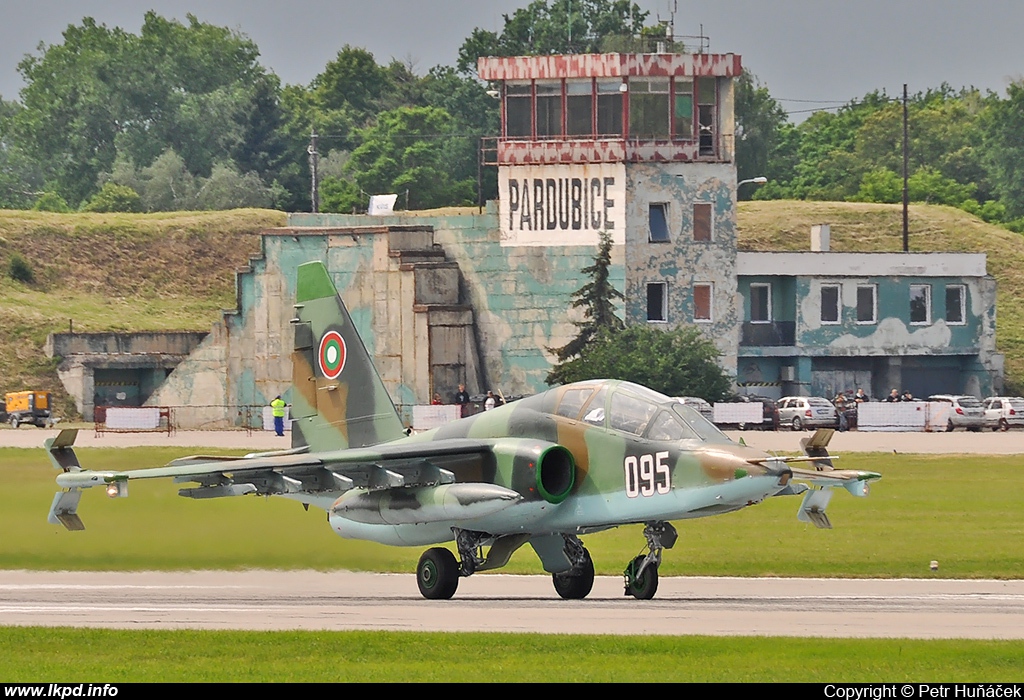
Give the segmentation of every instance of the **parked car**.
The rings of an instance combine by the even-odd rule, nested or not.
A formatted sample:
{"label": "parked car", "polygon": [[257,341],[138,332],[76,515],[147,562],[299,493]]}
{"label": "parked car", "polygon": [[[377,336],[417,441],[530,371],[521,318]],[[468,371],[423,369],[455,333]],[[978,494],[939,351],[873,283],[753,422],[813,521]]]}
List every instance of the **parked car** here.
{"label": "parked car", "polygon": [[986,420],[983,406],[977,397],[966,395],[933,395],[928,397],[927,401],[946,403],[950,404],[947,420],[946,431],[951,432],[957,428],[962,428],[973,431],[978,431],[985,426]]}
{"label": "parked car", "polygon": [[753,395],[733,395],[723,400],[726,402],[761,403],[763,408],[762,412],[763,418],[760,426],[740,423],[735,426],[740,430],[752,429],[771,430],[778,430],[779,426],[779,416],[775,400],[768,397]]}
{"label": "parked car", "polygon": [[703,399],[698,397],[674,397],[678,402],[684,405],[688,405],[695,409],[705,418],[710,422],[713,422],[713,408],[710,403]]}
{"label": "parked car", "polygon": [[990,427],[994,430],[1006,431],[1014,427],[1024,427],[1024,397],[988,397],[983,402],[983,406],[986,427]]}
{"label": "parked car", "polygon": [[817,397],[784,397],[778,401],[779,426],[789,426],[795,431],[816,427],[825,427],[834,428],[838,427],[838,415],[834,405],[825,398]]}

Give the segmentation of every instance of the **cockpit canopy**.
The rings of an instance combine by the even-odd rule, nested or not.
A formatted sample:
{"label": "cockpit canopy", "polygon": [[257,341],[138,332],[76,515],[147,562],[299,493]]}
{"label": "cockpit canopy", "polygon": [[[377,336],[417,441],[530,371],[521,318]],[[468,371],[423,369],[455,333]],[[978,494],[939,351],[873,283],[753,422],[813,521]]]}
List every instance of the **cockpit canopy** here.
{"label": "cockpit canopy", "polygon": [[607,380],[574,384],[565,387],[552,412],[560,416],[651,440],[666,441],[697,440],[709,442],[729,442],[728,438],[694,409],[681,403],[677,400],[639,385],[623,381]]}

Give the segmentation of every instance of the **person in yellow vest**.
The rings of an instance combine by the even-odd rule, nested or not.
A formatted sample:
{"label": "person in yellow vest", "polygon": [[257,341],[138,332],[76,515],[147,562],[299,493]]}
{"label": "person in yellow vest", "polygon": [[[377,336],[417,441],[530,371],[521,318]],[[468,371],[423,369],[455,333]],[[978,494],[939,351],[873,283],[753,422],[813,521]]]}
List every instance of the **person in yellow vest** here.
{"label": "person in yellow vest", "polygon": [[274,427],[277,436],[284,436],[284,420],[286,404],[279,394],[270,404],[274,420]]}

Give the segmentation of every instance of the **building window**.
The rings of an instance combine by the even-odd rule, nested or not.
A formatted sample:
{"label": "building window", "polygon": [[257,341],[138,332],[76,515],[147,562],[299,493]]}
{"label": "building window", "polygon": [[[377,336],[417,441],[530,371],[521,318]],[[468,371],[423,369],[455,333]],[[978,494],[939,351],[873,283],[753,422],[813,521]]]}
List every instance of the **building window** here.
{"label": "building window", "polygon": [[591,136],[593,131],[593,105],[592,84],[591,81],[566,81],[567,136]]}
{"label": "building window", "polygon": [[667,321],[667,283],[651,283],[647,285],[647,320],[650,322],[663,322]]}
{"label": "building window", "polygon": [[506,123],[506,136],[510,138],[524,138],[528,139],[532,137],[531,108],[532,89],[529,83],[524,84],[506,83],[505,119]]}
{"label": "building window", "polygon": [[536,108],[537,138],[542,139],[546,137],[562,137],[561,82],[537,82],[536,84]]}
{"label": "building window", "polygon": [[597,136],[608,136],[621,137],[623,133],[622,108],[622,92],[620,88],[624,83],[620,80],[597,80]]}
{"label": "building window", "polygon": [[930,299],[930,285],[910,285],[910,323],[913,325],[926,325],[931,323],[930,310],[931,306]]}
{"label": "building window", "polygon": [[696,203],[693,207],[693,241],[710,242],[712,239],[712,205],[709,203]]}
{"label": "building window", "polygon": [[715,136],[717,121],[717,82],[714,77],[699,78],[697,82],[698,88],[699,155],[714,155],[716,151],[715,142]]}
{"label": "building window", "polygon": [[630,136],[639,140],[667,139],[669,135],[669,79],[634,79],[629,82],[630,97],[629,101],[630,121]]}
{"label": "building window", "polygon": [[693,290],[694,312],[694,321],[699,322],[712,322],[713,290],[713,285],[709,283],[699,283],[694,285]]}
{"label": "building window", "polygon": [[755,283],[750,285],[750,319],[751,323],[771,323],[771,286],[768,284]]}
{"label": "building window", "polygon": [[674,83],[674,136],[678,139],[688,140],[693,138],[693,124],[694,120],[693,105],[693,80],[677,78]]}
{"label": "building window", "polygon": [[876,286],[872,285],[863,285],[857,287],[857,324],[873,324],[877,322]]}
{"label": "building window", "polygon": [[822,324],[839,324],[841,319],[840,314],[840,289],[839,285],[822,285],[820,292],[820,299],[821,303],[820,312],[820,320]]}
{"label": "building window", "polygon": [[964,325],[966,322],[966,288],[961,285],[952,285],[946,287],[945,293],[946,297],[946,323],[953,325]]}
{"label": "building window", "polygon": [[667,218],[667,211],[668,205],[665,203],[654,203],[649,205],[649,212],[650,242],[670,242]]}

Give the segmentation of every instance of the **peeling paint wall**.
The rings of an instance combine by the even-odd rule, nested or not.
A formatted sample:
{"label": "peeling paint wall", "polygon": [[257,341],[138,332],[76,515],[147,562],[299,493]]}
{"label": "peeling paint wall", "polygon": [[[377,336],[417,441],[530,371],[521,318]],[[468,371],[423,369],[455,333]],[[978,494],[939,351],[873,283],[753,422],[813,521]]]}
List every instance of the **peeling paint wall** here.
{"label": "peeling paint wall", "polygon": [[[878,399],[894,388],[922,395],[937,393],[969,393],[982,397],[1002,389],[1003,356],[995,352],[995,282],[985,274],[985,256],[938,254],[742,253],[738,262],[744,329],[740,350],[739,382],[756,382],[775,369],[768,363],[751,361],[757,357],[776,357],[780,382],[787,370],[794,375],[791,382],[781,381],[782,393],[822,395],[862,387]],[[750,291],[753,284],[771,285],[772,325],[793,324],[792,335],[784,344],[767,342],[765,334],[745,333],[751,325]],[[911,322],[911,288],[916,286],[930,289],[926,322]],[[956,321],[956,313],[947,320],[946,289],[959,286],[965,294],[962,321]],[[874,320],[858,320],[858,289],[874,290]],[[823,289],[827,286],[838,288],[838,319],[823,320]],[[749,274],[773,268],[789,271],[789,275]]]}
{"label": "peeling paint wall", "polygon": [[[534,393],[548,388],[544,380],[555,357],[547,349],[562,346],[574,337],[578,330],[572,322],[581,318],[571,308],[572,294],[586,282],[580,271],[592,263],[597,247],[562,245],[554,236],[549,246],[502,246],[496,202],[491,202],[483,213],[427,214],[398,214],[383,217],[331,214],[293,214],[288,218],[291,226],[349,226],[373,224],[384,226],[411,225],[434,226],[434,239],[450,260],[458,264],[463,287],[460,291],[462,301],[473,309],[480,362],[480,378],[470,377],[466,385],[471,393],[497,389],[506,394]],[[624,287],[622,246],[614,246],[611,284],[620,290]],[[438,389],[449,402],[458,386]],[[409,396],[409,402],[430,400],[428,396]],[[341,290],[349,280],[337,279]]]}
{"label": "peeling paint wall", "polygon": [[[722,352],[722,364],[730,374],[735,373],[739,332],[739,301],[735,269],[737,238],[735,208],[736,170],[729,164],[650,165],[630,164],[627,168],[627,201],[625,261],[626,323],[647,323],[647,284],[667,283],[667,328],[694,322],[693,284],[708,283],[713,284],[711,320],[695,323]],[[711,241],[694,241],[694,204],[710,204],[712,213]],[[669,236],[668,242],[651,242],[651,205],[665,205]]]}

